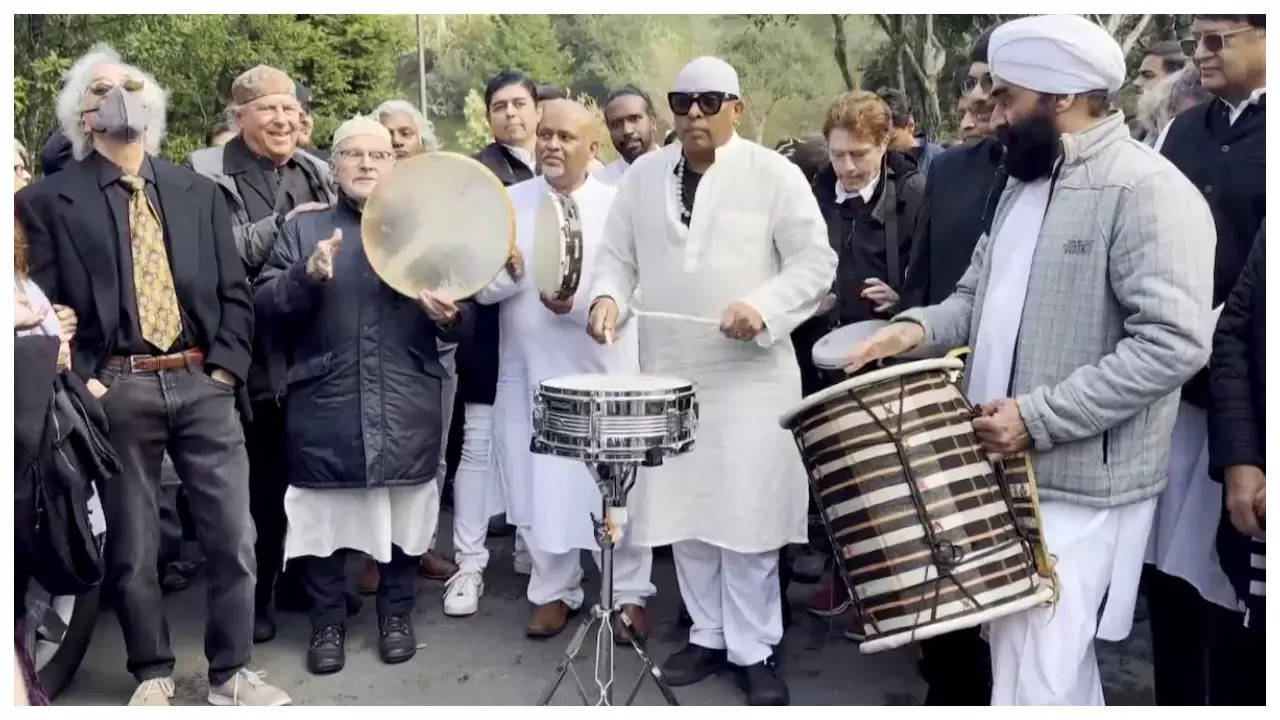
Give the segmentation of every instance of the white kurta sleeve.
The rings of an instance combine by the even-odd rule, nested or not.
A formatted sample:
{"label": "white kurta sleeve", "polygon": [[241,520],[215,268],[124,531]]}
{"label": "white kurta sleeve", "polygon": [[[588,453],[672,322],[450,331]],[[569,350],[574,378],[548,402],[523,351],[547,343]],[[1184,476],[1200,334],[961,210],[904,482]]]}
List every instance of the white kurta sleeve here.
{"label": "white kurta sleeve", "polygon": [[589,307],[596,299],[607,296],[614,300],[621,312],[627,309],[638,285],[638,266],[635,241],[635,226],[632,215],[632,197],[640,190],[632,173],[624,177],[612,203],[604,228],[603,242],[595,262],[594,271],[595,276],[590,295]]}
{"label": "white kurta sleeve", "polygon": [[765,320],[765,330],[756,337],[757,344],[767,348],[788,335],[798,326],[814,314],[832,286],[837,266],[837,256],[830,246],[825,222],[812,191],[800,170],[788,162],[774,180],[778,188],[771,210],[773,247],[781,262],[781,272],[742,300],[757,310]]}
{"label": "white kurta sleeve", "polygon": [[515,281],[504,265],[492,282],[474,296],[478,303],[487,305],[496,304],[513,296],[521,289],[524,281],[528,276],[528,267],[521,281]]}

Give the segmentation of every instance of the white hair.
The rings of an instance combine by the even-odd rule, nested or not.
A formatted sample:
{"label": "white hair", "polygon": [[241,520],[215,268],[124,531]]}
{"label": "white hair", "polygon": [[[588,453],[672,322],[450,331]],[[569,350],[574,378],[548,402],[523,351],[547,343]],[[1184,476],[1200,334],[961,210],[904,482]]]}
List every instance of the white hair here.
{"label": "white hair", "polygon": [[92,137],[83,127],[81,109],[84,95],[92,78],[91,72],[96,66],[106,63],[118,64],[143,82],[142,94],[151,116],[148,120],[143,138],[146,153],[158,154],[166,131],[166,113],[168,94],[150,74],[134,66],[124,63],[116,51],[104,43],[98,43],[76,61],[65,75],[64,82],[56,100],[56,115],[63,131],[72,144],[73,157],[78,160],[88,156],[92,149]]}
{"label": "white hair", "polygon": [[400,99],[392,99],[382,103],[374,110],[373,115],[380,121],[386,115],[394,113],[402,113],[410,115],[415,121],[421,141],[425,150],[434,151],[438,149],[438,141],[435,135],[434,125],[426,118],[424,114],[408,101]]}

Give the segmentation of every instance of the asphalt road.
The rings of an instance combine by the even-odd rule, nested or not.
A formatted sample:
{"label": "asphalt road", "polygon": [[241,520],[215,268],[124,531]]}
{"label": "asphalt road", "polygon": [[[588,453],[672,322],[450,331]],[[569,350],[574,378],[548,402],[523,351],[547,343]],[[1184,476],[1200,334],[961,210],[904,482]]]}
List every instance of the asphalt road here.
{"label": "asphalt road", "polygon": [[[510,538],[490,539],[492,554],[479,613],[468,618],[447,618],[441,611],[442,583],[421,580],[413,622],[421,649],[411,661],[388,667],[377,656],[376,614],[370,597],[358,615],[348,620],[347,667],[339,674],[320,677],[310,675],[304,667],[309,628],[304,614],[278,614],[279,634],[272,642],[255,646],[251,668],[266,671],[266,680],[289,691],[297,705],[533,705],[545,687],[581,615],[558,638],[533,641],[522,634],[531,608],[524,595],[526,577],[512,572]],[[831,621],[810,617],[800,609],[811,585],[792,585],[790,595],[795,621],[782,642],[782,667],[795,705],[921,705],[926,690],[916,671],[916,646],[866,656],[842,636],[843,618]],[[124,669],[123,640],[113,612],[102,612],[92,645],[76,677],[55,703],[71,705],[124,704],[132,693],[134,681]],[[203,704],[206,690],[203,644],[204,592],[200,583],[165,599],[176,660],[177,704]],[[1102,675],[1109,703],[1123,705],[1152,703],[1150,648],[1145,622],[1122,644],[1101,644]],[[658,662],[683,646],[688,632],[676,626],[678,598],[674,569],[669,557],[656,557],[653,576],[660,593],[649,602],[653,633],[649,647]],[[729,675],[722,675],[674,691],[680,703],[688,705],[740,705],[744,700]],[[616,697],[625,697],[641,666],[629,650],[618,649]],[[652,682],[646,681],[636,703],[660,704],[663,700]],[[568,679],[555,696],[556,704],[581,703]],[[599,587],[592,562],[584,556],[589,599]],[[589,687],[593,685],[589,651],[575,666]]]}

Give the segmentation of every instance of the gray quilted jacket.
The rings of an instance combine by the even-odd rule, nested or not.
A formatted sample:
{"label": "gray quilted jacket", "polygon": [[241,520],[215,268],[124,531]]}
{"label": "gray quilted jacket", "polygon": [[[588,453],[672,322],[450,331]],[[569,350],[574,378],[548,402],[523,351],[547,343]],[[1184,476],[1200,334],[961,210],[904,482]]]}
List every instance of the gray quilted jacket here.
{"label": "gray quilted jacket", "polygon": [[[1166,484],[1169,443],[1181,385],[1208,361],[1211,347],[1215,231],[1211,214],[1201,195],[1169,161],[1129,136],[1121,114],[1115,112],[1084,132],[1063,136],[1063,160],[1036,246],[1016,348],[1011,389],[1035,447],[1034,462],[1041,498],[1098,507],[1118,506],[1156,496]],[[929,345],[960,346],[974,342],[989,278],[991,235],[983,235],[954,294],[940,304],[906,311],[897,318],[921,323]],[[1021,183],[1010,183],[997,207],[991,236],[997,232]]]}

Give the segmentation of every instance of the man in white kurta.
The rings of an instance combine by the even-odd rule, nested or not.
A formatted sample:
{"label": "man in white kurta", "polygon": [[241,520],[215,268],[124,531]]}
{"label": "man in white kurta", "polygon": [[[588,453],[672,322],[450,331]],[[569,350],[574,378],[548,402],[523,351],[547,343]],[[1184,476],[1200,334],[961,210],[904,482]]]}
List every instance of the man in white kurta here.
{"label": "man in white kurta", "polygon": [[[601,347],[583,332],[593,272],[614,190],[586,174],[587,162],[598,146],[590,113],[577,102],[558,100],[544,103],[537,139],[538,160],[544,174],[508,188],[516,215],[516,244],[521,258],[533,256],[538,214],[553,193],[577,205],[583,239],[582,274],[576,296],[563,303],[541,297],[531,273],[503,271],[476,299],[483,304],[499,303],[500,355],[505,379],[495,410],[495,435],[508,496],[508,518],[526,540],[533,563],[527,594],[535,609],[525,633],[534,637],[552,637],[564,628],[568,613],[583,604],[581,549],[598,549],[592,519],[601,513],[601,495],[584,462],[530,453],[532,426],[528,400],[542,380],[583,373],[635,374],[639,369],[635,328],[623,333],[616,344]],[[625,539],[614,555],[614,606],[623,607],[640,633],[647,629],[642,605],[655,590],[650,583],[651,551]]]}
{"label": "man in white kurta", "polygon": [[619,307],[641,286],[643,310],[719,318],[721,327],[665,317],[640,317],[641,370],[695,381],[700,413],[695,449],[644,472],[631,495],[634,539],[645,546],[672,544],[681,593],[693,621],[688,646],[663,663],[662,669],[673,686],[698,682],[729,663],[736,667],[752,704],[786,704],[788,690],[777,673],[773,649],[782,636],[778,549],[806,539],[807,478],[791,436],[778,425],[778,417],[801,400],[799,371],[788,334],[813,313],[833,282],[836,263],[816,201],[801,171],[781,155],[736,136],[733,127],[742,110],[736,72],[721,60],[705,56],[690,63],[679,75],[670,98],[682,141],[640,157],[623,179],[605,231],[607,246],[597,262],[590,331],[602,342],[628,327],[617,319]]}
{"label": "man in white kurta", "polygon": [[991,233],[980,238],[969,267],[953,295],[938,305],[912,309],[852,351],[848,371],[920,344],[972,347],[965,392],[981,413],[972,426],[984,450],[998,456],[1031,451],[1039,494],[1043,535],[1054,566],[1058,595],[1055,604],[999,617],[989,624],[993,677],[992,705],[1103,705],[1094,640],[1122,640],[1130,631],[1145,546],[1165,474],[1177,390],[1199,367],[1208,350],[1211,274],[1202,270],[1212,258],[1212,218],[1197,191],[1170,164],[1130,138],[1121,113],[1109,111],[1106,96],[1120,88],[1124,75],[1123,52],[1108,32],[1079,16],[1023,17],[1000,26],[989,39],[994,125],[1006,150],[1005,163],[1011,178],[997,207]]}

